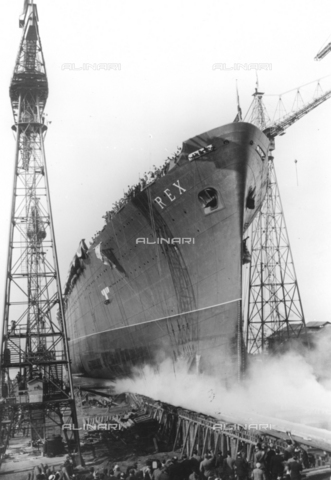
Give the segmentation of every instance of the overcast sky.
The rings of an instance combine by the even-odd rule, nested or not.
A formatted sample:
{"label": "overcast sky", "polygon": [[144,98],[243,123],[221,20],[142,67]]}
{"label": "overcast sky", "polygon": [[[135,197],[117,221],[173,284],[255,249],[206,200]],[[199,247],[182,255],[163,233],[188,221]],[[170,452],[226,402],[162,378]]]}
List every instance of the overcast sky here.
{"label": "overcast sky", "polygon": [[[46,112],[51,123],[45,143],[62,283],[66,277],[69,264],[82,237],[88,242],[97,230],[102,228],[104,221],[101,217],[123,193],[127,186],[137,182],[140,175],[154,165],[159,165],[188,138],[232,121],[236,114],[235,81],[237,78],[243,112],[248,111],[255,85],[256,71],[248,65],[258,63],[268,64],[268,69],[258,70],[260,89],[268,94],[278,94],[330,74],[331,54],[319,63],[313,58],[331,34],[331,5],[329,1],[267,1],[173,0],[162,1],[142,0],[56,0],[38,0],[39,25],[50,89]],[[306,320],[331,320],[329,313],[331,249],[330,245],[331,227],[330,207],[331,185],[331,99],[291,127],[284,136],[276,138],[275,162]],[[0,237],[0,303],[3,299],[13,176],[15,144],[11,127],[13,122],[8,90],[22,31],[18,27],[18,19],[23,7],[23,0],[3,0],[0,51],[1,64],[0,85],[1,184]],[[116,63],[121,65],[119,70],[84,70],[84,64]],[[266,97],[266,104],[273,117],[276,97]],[[331,88],[331,77],[321,81],[325,89]],[[313,92],[308,86],[305,99],[309,100]],[[292,93],[286,101],[289,108],[293,102]],[[214,68],[217,63],[225,64],[226,69]],[[298,186],[294,159],[297,159]]]}

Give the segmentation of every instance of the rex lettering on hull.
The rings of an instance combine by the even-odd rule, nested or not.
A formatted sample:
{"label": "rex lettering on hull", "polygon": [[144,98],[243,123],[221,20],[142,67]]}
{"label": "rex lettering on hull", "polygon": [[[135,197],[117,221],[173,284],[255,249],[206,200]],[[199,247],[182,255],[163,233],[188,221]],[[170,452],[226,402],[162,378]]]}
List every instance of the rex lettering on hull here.
{"label": "rex lettering on hull", "polygon": [[[172,193],[171,192],[168,187],[168,189],[164,190],[164,195],[166,195],[171,202],[174,202],[176,200],[176,196]],[[164,209],[167,206],[161,198],[162,197],[157,197],[153,200],[162,208],[160,209]],[[182,195],[183,192],[186,192],[186,190],[179,185],[179,180],[176,181],[178,182],[173,183],[173,186],[178,188],[179,192],[179,195]]]}

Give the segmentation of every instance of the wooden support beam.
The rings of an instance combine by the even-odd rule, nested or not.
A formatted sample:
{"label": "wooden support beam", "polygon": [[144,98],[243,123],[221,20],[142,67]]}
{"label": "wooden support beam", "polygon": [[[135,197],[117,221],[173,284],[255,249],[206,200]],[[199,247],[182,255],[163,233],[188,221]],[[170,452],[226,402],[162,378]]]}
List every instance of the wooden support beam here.
{"label": "wooden support beam", "polygon": [[189,438],[189,437],[191,422],[183,422],[183,433],[185,436],[185,438],[183,434],[183,442],[181,453],[181,457],[183,455],[187,442]]}
{"label": "wooden support beam", "polygon": [[182,423],[182,419],[183,418],[179,417],[179,422],[178,420],[176,435],[174,444],[173,449],[174,452],[176,449],[178,439],[180,431],[181,423]]}
{"label": "wooden support beam", "polygon": [[202,455],[204,455],[206,451],[206,449],[208,438],[208,433],[209,433],[207,428],[203,428],[202,426],[202,430],[204,431],[204,438],[202,451]]}
{"label": "wooden support beam", "polygon": [[196,441],[196,440],[198,436],[199,425],[195,425],[193,438],[192,439],[191,448],[189,454],[190,457],[192,457],[194,449],[195,449]]}

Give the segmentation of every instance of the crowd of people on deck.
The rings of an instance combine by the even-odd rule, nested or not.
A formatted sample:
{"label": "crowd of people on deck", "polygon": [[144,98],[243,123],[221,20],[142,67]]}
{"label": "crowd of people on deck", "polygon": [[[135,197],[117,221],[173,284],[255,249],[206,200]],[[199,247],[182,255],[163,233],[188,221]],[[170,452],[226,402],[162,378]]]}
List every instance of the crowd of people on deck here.
{"label": "crowd of people on deck", "polygon": [[247,460],[245,452],[240,450],[234,457],[229,451],[224,456],[221,451],[215,452],[210,451],[201,457],[196,449],[190,458],[184,454],[180,460],[177,456],[168,456],[155,460],[147,460],[144,465],[133,464],[125,467],[117,464],[110,468],[101,468],[89,467],[88,472],[80,473],[75,467],[74,462],[70,455],[67,455],[64,464],[57,470],[43,465],[36,467],[33,473],[29,473],[27,480],[301,480],[303,469],[315,466],[315,458],[304,449],[299,447],[292,441],[288,441],[288,446],[281,450],[270,443],[267,447],[257,442],[251,461]]}
{"label": "crowd of people on deck", "polygon": [[[149,172],[145,172],[141,177],[136,185],[132,186],[128,185],[127,189],[123,197],[119,200],[114,202],[111,210],[106,212],[106,213],[103,217],[108,224],[114,216],[120,209],[137,195],[145,188],[152,183],[158,178],[164,177],[168,171],[171,160],[175,163],[178,161],[181,151],[180,147],[177,147],[177,151],[171,156],[167,157],[164,163],[161,167],[156,167],[154,164],[153,167]],[[91,240],[93,241],[96,237],[102,231],[98,231]]]}

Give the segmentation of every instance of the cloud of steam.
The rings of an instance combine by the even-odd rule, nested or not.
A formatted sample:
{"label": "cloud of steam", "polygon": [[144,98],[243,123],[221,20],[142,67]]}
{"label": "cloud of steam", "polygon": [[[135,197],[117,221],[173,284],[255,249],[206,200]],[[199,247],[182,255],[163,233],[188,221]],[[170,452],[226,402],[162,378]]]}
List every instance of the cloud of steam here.
{"label": "cloud of steam", "polygon": [[187,373],[186,363],[179,361],[175,364],[170,360],[164,360],[159,366],[157,371],[152,367],[147,365],[142,369],[134,371],[133,379],[120,380],[116,384],[116,392],[126,392],[139,393],[158,400],[195,411],[214,416],[226,415],[241,419],[244,411],[247,415],[256,414],[290,421],[325,429],[331,430],[331,371],[326,372],[325,366],[331,363],[331,354],[326,346],[330,344],[331,328],[327,335],[321,337],[313,351],[302,353],[293,351],[282,355],[257,357],[251,361],[247,374],[243,382],[226,389],[221,380],[204,374],[196,375]]}
{"label": "cloud of steam", "polygon": [[326,389],[331,390],[331,351],[330,347],[331,343],[331,325],[327,325],[320,332],[318,336],[313,349],[305,353],[305,357],[308,363],[313,367],[314,373],[320,382]]}

